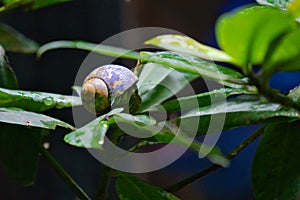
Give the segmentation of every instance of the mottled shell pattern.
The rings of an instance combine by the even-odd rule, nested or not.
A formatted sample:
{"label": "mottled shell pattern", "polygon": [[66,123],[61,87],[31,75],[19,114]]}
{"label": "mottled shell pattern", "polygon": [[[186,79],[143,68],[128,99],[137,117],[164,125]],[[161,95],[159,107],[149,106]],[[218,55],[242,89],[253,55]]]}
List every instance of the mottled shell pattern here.
{"label": "mottled shell pattern", "polygon": [[129,89],[134,86],[135,86],[138,79],[136,75],[130,70],[125,67],[118,65],[104,65],[96,69],[89,74],[84,81],[82,88],[82,101],[84,106],[89,112],[94,113],[99,114],[109,110],[111,105],[111,99],[119,96],[125,93]]}

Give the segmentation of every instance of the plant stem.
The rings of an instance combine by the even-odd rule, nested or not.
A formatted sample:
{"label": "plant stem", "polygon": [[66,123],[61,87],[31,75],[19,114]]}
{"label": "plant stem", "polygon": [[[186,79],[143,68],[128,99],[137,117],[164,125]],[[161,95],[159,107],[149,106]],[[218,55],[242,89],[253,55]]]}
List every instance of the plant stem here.
{"label": "plant stem", "polygon": [[97,200],[105,200],[107,198],[108,194],[108,190],[110,182],[112,175],[113,169],[109,167],[104,165],[102,169],[101,168],[100,180],[101,180],[96,193],[96,196],[95,196]]}
{"label": "plant stem", "polygon": [[282,94],[271,88],[267,87],[266,88],[262,87],[263,88],[259,88],[260,94],[269,100],[269,101],[281,104],[281,105],[293,108],[299,111],[300,111],[300,104],[298,104],[295,102],[290,98]]}
{"label": "plant stem", "polygon": [[[109,186],[111,178],[113,175],[114,170],[108,166],[104,165],[103,166],[100,173],[100,182],[98,188],[98,189],[96,192],[95,199],[99,200],[103,200],[107,199]],[[117,145],[121,142],[121,137],[123,134],[121,130],[117,127],[115,127],[115,129],[112,134],[111,141],[113,143]]]}
{"label": "plant stem", "polygon": [[50,153],[49,151],[43,148],[42,149],[42,153],[52,167],[55,171],[62,179],[65,183],[77,196],[79,198],[82,200],[90,200],[90,198],[88,196],[82,189],[70,176],[59,163],[55,159]]}
{"label": "plant stem", "polygon": [[148,140],[144,140],[140,142],[139,143],[128,150],[128,152],[136,152],[140,149],[144,147],[153,146],[151,145],[155,145],[158,143],[147,141]]}
{"label": "plant stem", "polygon": [[[176,183],[164,189],[169,192],[176,192],[180,190],[194,182],[199,179],[221,168],[221,166],[216,164],[214,164],[199,172]],[[231,160],[235,157],[244,149],[257,138],[261,135],[263,134],[264,128],[265,127],[263,127],[250,136],[235,148],[229,153],[228,153],[226,157],[230,160]]]}
{"label": "plant stem", "polygon": [[268,82],[269,78],[265,78],[259,81],[259,79],[254,76],[256,75],[251,74],[249,77],[251,81],[257,88],[261,96],[265,97],[265,98],[271,102],[278,103],[284,106],[285,106],[296,109],[298,111],[300,111],[300,104],[299,104],[291,99],[293,98],[291,98],[282,94],[278,91],[272,88],[268,85]]}

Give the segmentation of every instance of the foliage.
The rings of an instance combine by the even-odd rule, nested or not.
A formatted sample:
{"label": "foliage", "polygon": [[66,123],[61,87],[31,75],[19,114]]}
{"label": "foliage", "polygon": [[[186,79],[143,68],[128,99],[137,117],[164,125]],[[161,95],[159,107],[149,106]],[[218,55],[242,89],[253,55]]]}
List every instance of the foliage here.
{"label": "foliage", "polygon": [[[286,95],[280,93],[269,86],[269,79],[274,73],[282,71],[300,71],[300,29],[297,20],[299,13],[300,1],[278,0],[258,0],[259,5],[243,8],[225,14],[218,19],[216,27],[216,37],[221,50],[200,43],[187,36],[175,35],[161,35],[144,42],[164,49],[168,51],[151,52],[145,51],[137,52],[115,47],[94,44],[82,41],[56,41],[39,47],[37,43],[27,38],[8,25],[0,24],[0,59],[0,162],[11,176],[24,186],[33,185],[37,171],[40,152],[49,159],[58,172],[81,199],[89,199],[84,193],[49,155],[42,145],[49,134],[49,129],[54,129],[58,126],[72,130],[64,138],[65,142],[76,147],[103,150],[106,136],[111,131],[115,130],[115,123],[120,122],[142,134],[146,133],[151,136],[140,140],[130,151],[135,151],[147,146],[172,143],[182,146],[186,146],[207,157],[213,166],[168,188],[173,192],[186,186],[197,179],[218,168],[228,166],[229,160],[261,134],[255,134],[243,143],[228,156],[224,156],[217,147],[208,147],[196,141],[189,146],[185,135],[173,142],[174,135],[179,130],[189,134],[192,124],[198,124],[197,135],[206,135],[211,117],[227,116],[224,122],[223,130],[254,124],[264,124],[262,137],[255,155],[252,168],[252,177],[253,189],[256,199],[295,199],[300,189],[300,164],[297,158],[299,153],[300,87],[296,88]],[[138,111],[132,114],[123,113],[123,108],[116,108],[100,116],[78,129],[61,120],[40,113],[50,109],[59,109],[81,105],[80,97],[40,92],[22,91],[18,89],[17,79],[5,56],[5,51],[24,53],[36,53],[38,57],[50,50],[60,48],[73,48],[91,51],[108,56],[139,60],[139,64],[136,69],[139,79],[137,85],[142,101]],[[107,190],[109,180],[113,174],[117,176],[116,189],[120,199],[179,199],[172,194],[158,187],[149,184],[135,176],[105,168],[100,191]],[[212,80],[224,86],[224,88],[174,99],[170,99],[174,94],[178,93],[192,81],[199,77]],[[68,0],[3,0],[0,12],[17,8],[36,9],[63,2]],[[172,113],[177,112],[176,116],[163,123],[149,116],[149,112],[164,112]],[[226,67],[224,63],[230,63],[233,69]],[[80,91],[80,87],[74,86],[75,91]],[[213,64],[210,60],[217,61],[218,65]],[[259,70],[253,70],[254,66],[259,66]],[[206,150],[212,150],[207,156]],[[225,103],[224,98],[229,98]]]}

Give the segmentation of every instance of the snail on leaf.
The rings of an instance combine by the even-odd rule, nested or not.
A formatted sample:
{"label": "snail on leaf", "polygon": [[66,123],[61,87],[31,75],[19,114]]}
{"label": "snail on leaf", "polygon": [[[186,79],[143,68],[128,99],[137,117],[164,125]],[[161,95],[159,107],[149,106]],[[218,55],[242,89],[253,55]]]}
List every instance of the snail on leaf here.
{"label": "snail on leaf", "polygon": [[90,73],[85,79],[82,86],[81,95],[82,102],[87,111],[98,115],[105,113],[109,111],[114,107],[124,107],[126,112],[133,113],[138,109],[141,102],[140,96],[138,94],[136,85],[138,78],[133,72],[125,67],[118,65],[110,65],[105,65],[97,68]]}

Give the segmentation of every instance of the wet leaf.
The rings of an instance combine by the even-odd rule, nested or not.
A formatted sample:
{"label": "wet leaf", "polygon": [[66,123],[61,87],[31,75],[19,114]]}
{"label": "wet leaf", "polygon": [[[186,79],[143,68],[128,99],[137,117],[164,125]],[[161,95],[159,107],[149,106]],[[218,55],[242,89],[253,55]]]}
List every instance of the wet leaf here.
{"label": "wet leaf", "polygon": [[41,112],[52,108],[60,108],[58,109],[82,105],[80,97],[72,96],[68,96],[56,94],[40,92],[25,91],[19,90],[12,90],[1,88],[0,89],[0,106],[3,107],[16,107],[31,111],[37,112]]}
{"label": "wet leaf", "polygon": [[106,119],[114,115],[115,114],[122,112],[123,110],[122,108],[118,108],[113,110],[106,114],[102,115],[84,126],[68,134],[64,137],[64,141],[69,144],[75,146],[84,148],[88,148],[101,149],[104,143],[104,138],[106,133],[111,125]]}
{"label": "wet leaf", "polygon": [[257,2],[258,3],[264,5],[274,6],[284,9],[286,9],[288,5],[291,2],[295,0],[256,0]]}
{"label": "wet leaf", "polygon": [[[300,119],[300,113],[293,109],[289,108],[283,109],[278,109],[282,107],[279,104],[262,102],[254,98],[247,96],[245,97],[237,98],[230,100],[225,103],[220,103],[219,105],[212,107],[208,106],[190,112],[180,117],[177,121],[180,125],[183,130],[188,132],[193,131],[197,131],[199,136],[200,135],[206,134],[210,120],[212,115],[218,116],[222,116],[226,113],[226,118],[224,123],[223,130],[226,130],[240,126],[245,126],[253,124],[257,124],[269,122],[284,121],[291,121]],[[191,130],[190,126],[194,128],[196,122],[199,123],[198,130]]]}
{"label": "wet leaf", "polygon": [[224,98],[234,95],[245,94],[253,94],[257,93],[254,91],[250,91],[242,89],[236,88],[220,88],[222,89],[218,89],[208,92],[202,93],[192,96],[188,96],[168,101],[164,103],[160,106],[151,108],[151,110],[155,110],[160,111],[162,108],[169,112],[175,112],[182,111],[190,109],[194,109],[199,107],[208,106],[211,104],[211,98],[213,98],[216,100],[221,99],[219,100],[224,100]]}
{"label": "wet leaf", "polygon": [[167,50],[184,53],[202,58],[203,59],[216,61],[225,62],[234,62],[233,58],[228,55],[224,52],[220,50],[214,48],[200,43],[189,37],[180,35],[160,35],[145,42],[145,44],[148,44],[156,46],[163,48]]}
{"label": "wet leaf", "polygon": [[167,69],[166,73],[164,73],[166,68],[160,65],[151,63],[146,63],[143,67],[141,74],[141,76],[146,75],[150,70],[152,74],[160,74],[161,70],[164,76],[159,79],[151,80],[151,74],[149,79],[142,79],[143,81],[137,83],[139,92],[142,99],[142,103],[138,111],[139,113],[149,110],[152,106],[157,105],[161,103],[174,95],[184,88],[189,82],[193,80],[197,77],[196,75],[188,74],[181,73],[174,70]]}
{"label": "wet leaf", "polygon": [[152,117],[147,115],[134,115],[123,113],[116,113],[115,115],[114,113],[113,120],[115,122],[130,122],[140,124],[141,126],[150,125],[154,125],[156,124],[156,120]]}
{"label": "wet leaf", "polygon": [[194,56],[184,55],[174,52],[158,52],[156,53],[152,53],[152,55],[149,53],[141,58],[142,60],[147,62],[159,64],[159,65],[174,69],[185,74],[190,74],[194,75],[198,77],[201,76],[218,82],[221,84],[231,87],[243,87],[240,85],[246,85],[248,80],[243,79],[244,77],[238,72],[234,70],[224,67],[220,66],[208,61],[203,60]]}
{"label": "wet leaf", "polygon": [[15,108],[4,108],[0,107],[0,122],[12,124],[25,126],[30,127],[37,127],[47,129],[52,129],[54,130],[58,126],[73,130],[75,129],[74,127],[62,121],[45,115],[32,112],[30,112]]}
{"label": "wet leaf", "polygon": [[211,79],[216,80],[228,86],[237,87],[241,87],[240,85],[248,84],[246,80],[242,80],[242,75],[235,71],[224,67],[218,66],[210,62],[202,60],[198,58],[190,56],[184,56],[177,53],[171,52],[161,52],[157,53],[143,52],[142,51],[140,55],[138,52],[117,47],[108,46],[104,45],[99,45],[82,41],[55,41],[44,45],[38,50],[37,55],[39,57],[46,52],[50,50],[64,48],[68,48],[86,50],[108,56],[140,60],[144,63],[155,63],[165,67],[171,68],[177,70],[186,74],[192,74],[196,76],[200,76],[207,77]]}

